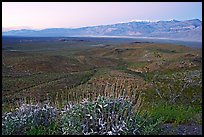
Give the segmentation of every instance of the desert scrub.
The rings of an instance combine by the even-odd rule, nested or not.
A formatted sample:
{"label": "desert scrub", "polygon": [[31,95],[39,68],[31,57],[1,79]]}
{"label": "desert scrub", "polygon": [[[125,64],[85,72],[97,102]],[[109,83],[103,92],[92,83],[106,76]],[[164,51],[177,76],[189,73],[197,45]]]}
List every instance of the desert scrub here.
{"label": "desert scrub", "polygon": [[46,126],[50,125],[50,123],[54,121],[57,115],[57,109],[46,104],[42,105],[35,105],[27,104],[23,104],[22,106],[16,109],[16,111],[12,112],[4,113],[2,116],[2,133],[3,135],[16,134],[24,134],[26,131],[31,129],[31,127],[42,126]]}
{"label": "desert scrub", "polygon": [[102,96],[98,96],[97,100],[92,102],[85,100],[79,104],[75,105],[67,111],[65,111],[62,117],[61,122],[61,128],[64,135],[71,135],[75,134],[82,135],[135,135],[152,134],[156,134],[158,131],[157,127],[161,123],[160,119],[154,120],[156,119],[152,119],[146,115],[140,115],[134,111],[134,105],[132,105],[131,101],[121,98],[114,99],[110,98],[106,98]]}
{"label": "desert scrub", "polygon": [[152,112],[152,117],[156,119],[162,117],[165,123],[171,123],[180,124],[187,123],[192,121],[196,121],[196,123],[202,123],[202,121],[198,120],[196,120],[196,115],[198,115],[202,114],[202,71],[200,70],[192,70],[190,71],[183,71],[165,74],[159,73],[158,74],[153,76],[152,83],[152,87],[145,91],[144,102],[145,102],[144,106],[146,107],[142,108],[146,110],[148,109],[151,114]]}
{"label": "desert scrub", "polygon": [[[200,107],[194,107],[182,105],[178,105],[166,103],[158,103],[154,105],[153,105],[151,109],[148,111],[151,113],[151,117],[154,119],[162,118],[164,123],[184,124],[196,120],[195,116],[198,114],[202,113],[202,108]],[[194,121],[198,123],[200,122],[198,121]]]}
{"label": "desert scrub", "polygon": [[182,104],[194,106],[195,105],[201,105],[202,103],[202,71],[200,70],[195,70],[191,71],[175,72],[171,74],[163,74],[157,73],[159,74],[154,74],[151,81],[152,88],[149,88],[146,92],[145,98],[145,102],[149,102],[151,103],[155,102],[159,102],[161,101],[176,104]]}
{"label": "desert scrub", "polygon": [[90,101],[86,99],[79,103],[75,104],[69,102],[61,109],[50,106],[46,104],[37,105],[25,104],[18,108],[14,111],[7,113],[2,114],[2,134],[5,135],[54,135],[52,134],[59,135],[61,134],[66,135],[129,135],[157,134],[159,130],[159,126],[161,123],[161,118],[153,119],[146,114],[140,114],[137,108],[135,110],[135,106],[130,99],[121,97],[115,99],[102,96],[98,96],[96,100]]}

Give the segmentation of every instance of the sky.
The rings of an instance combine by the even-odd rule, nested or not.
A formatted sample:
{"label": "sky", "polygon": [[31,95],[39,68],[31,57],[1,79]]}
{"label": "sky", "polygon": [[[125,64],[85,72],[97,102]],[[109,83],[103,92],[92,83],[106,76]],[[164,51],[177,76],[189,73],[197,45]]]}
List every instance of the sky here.
{"label": "sky", "polygon": [[2,2],[2,30],[5,31],[13,29],[34,29],[57,28],[77,28],[81,27],[103,25],[120,23],[124,22],[145,20],[147,21],[170,20],[174,19],[179,20],[199,19],[202,20],[202,2]]}

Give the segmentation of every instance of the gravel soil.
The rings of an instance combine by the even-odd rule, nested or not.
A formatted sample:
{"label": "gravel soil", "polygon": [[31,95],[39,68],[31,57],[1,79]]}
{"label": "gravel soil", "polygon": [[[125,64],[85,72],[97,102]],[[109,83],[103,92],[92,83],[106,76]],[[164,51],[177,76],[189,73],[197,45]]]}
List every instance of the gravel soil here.
{"label": "gravel soil", "polygon": [[166,123],[168,124],[164,124],[162,127],[162,128],[164,131],[163,130],[162,135],[202,135],[202,125],[194,124],[196,123],[185,124],[175,125],[171,123]]}

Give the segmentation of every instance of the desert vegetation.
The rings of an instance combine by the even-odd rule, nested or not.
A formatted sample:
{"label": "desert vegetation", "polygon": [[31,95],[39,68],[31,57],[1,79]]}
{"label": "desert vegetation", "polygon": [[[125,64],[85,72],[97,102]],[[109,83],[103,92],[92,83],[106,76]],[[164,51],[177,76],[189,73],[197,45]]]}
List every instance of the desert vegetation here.
{"label": "desert vegetation", "polygon": [[124,43],[108,40],[109,41],[89,40],[75,40],[71,39],[66,41],[60,40],[56,38],[43,38],[46,40],[23,42],[15,41],[12,43],[4,43],[2,50],[2,134],[24,134],[28,135],[39,134],[45,135],[62,134],[68,135],[72,134],[87,135],[153,135],[202,134],[202,50],[178,45],[152,43],[134,42],[129,42]]}

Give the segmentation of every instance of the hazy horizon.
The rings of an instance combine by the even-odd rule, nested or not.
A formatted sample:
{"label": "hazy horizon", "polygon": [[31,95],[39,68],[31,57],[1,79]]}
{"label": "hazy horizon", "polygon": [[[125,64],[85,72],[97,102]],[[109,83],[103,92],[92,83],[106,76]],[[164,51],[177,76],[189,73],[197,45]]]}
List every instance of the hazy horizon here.
{"label": "hazy horizon", "polygon": [[92,26],[105,25],[121,23],[129,22],[134,21],[157,21],[162,20],[164,21],[173,19],[181,21],[185,20],[198,19],[202,21],[202,2],[57,2],[2,2],[2,31],[14,30],[23,29],[32,29],[36,30],[50,28],[78,28]]}
{"label": "hazy horizon", "polygon": [[[150,22],[165,21],[169,21],[174,20],[176,19],[173,19],[169,20],[159,20],[155,21],[145,20],[133,20],[125,22],[120,22],[109,24],[101,24],[90,26],[82,26],[85,27],[90,27],[104,25],[110,25],[122,23],[126,23],[134,21],[137,22]],[[15,28],[17,27],[2,28],[3,33],[4,31],[15,30],[29,29],[30,30],[41,30],[48,29],[50,28],[45,28],[37,29],[24,26],[26,27],[21,26],[23,27],[19,27]],[[83,28],[81,27],[73,27],[75,28],[67,27],[49,27],[52,28],[56,29],[61,28],[68,28],[72,29]],[[186,21],[184,20],[176,20],[179,21]],[[193,19],[189,19],[187,20],[191,20]],[[198,19],[201,21],[203,20]]]}

